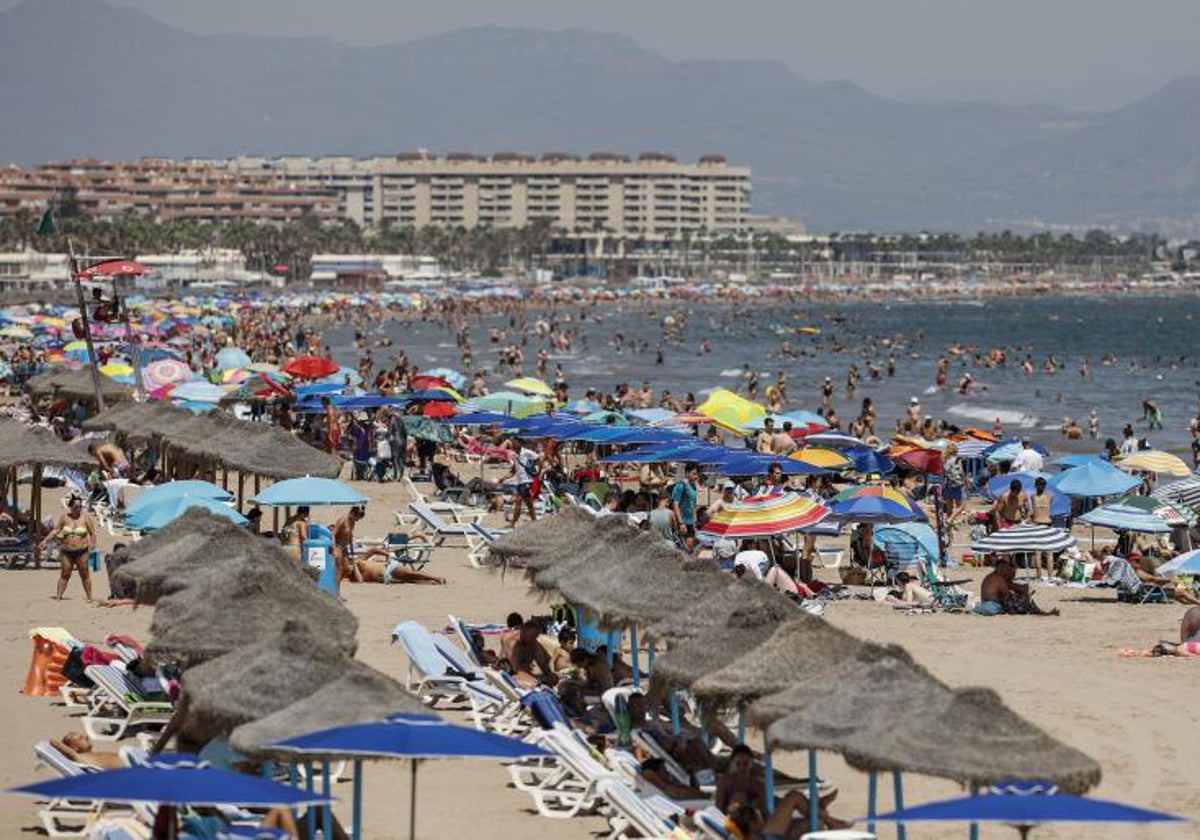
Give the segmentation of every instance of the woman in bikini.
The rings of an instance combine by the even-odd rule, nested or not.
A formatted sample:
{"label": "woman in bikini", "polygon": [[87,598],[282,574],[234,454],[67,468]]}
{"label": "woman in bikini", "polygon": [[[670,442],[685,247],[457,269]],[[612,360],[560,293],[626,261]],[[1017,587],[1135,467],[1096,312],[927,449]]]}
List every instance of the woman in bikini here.
{"label": "woman in bikini", "polygon": [[288,518],[280,529],[280,540],[286,550],[297,557],[301,556],[303,543],[308,539],[309,531],[309,524],[308,519],[310,512],[308,506],[300,506],[293,515]]}
{"label": "woman in bikini", "polygon": [[68,502],[68,510],[59,518],[50,532],[38,546],[39,553],[53,538],[60,538],[60,573],[56,590],[56,600],[62,600],[71,576],[72,569],[77,570],[88,602],[92,602],[92,590],[90,573],[87,563],[89,552],[95,547],[96,541],[95,527],[90,516],[84,512],[82,498],[72,495]]}

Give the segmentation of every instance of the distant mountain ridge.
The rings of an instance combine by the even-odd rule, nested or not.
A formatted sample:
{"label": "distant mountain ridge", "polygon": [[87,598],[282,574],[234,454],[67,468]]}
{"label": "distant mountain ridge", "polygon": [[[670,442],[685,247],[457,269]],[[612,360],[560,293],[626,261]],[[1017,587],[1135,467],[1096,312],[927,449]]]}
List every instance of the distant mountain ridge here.
{"label": "distant mountain ridge", "polygon": [[1019,108],[987,103],[904,103],[876,96],[849,82],[810,83],[774,61],[670,61],[623,36],[595,32],[472,28],[386,47],[350,47],[327,39],[192,35],[170,27],[136,10],[106,6],[98,0],[29,0],[0,15],[0,160],[27,163],[78,156],[124,159],[146,155],[327,154],[372,155],[425,147],[440,151],[665,150],[688,160],[713,151],[754,167],[756,211],[797,217],[816,230],[950,230],[969,232],[988,227],[1098,226],[1200,234],[1200,77],[1182,77],[1145,99],[1106,113],[1075,113],[1050,106]]}

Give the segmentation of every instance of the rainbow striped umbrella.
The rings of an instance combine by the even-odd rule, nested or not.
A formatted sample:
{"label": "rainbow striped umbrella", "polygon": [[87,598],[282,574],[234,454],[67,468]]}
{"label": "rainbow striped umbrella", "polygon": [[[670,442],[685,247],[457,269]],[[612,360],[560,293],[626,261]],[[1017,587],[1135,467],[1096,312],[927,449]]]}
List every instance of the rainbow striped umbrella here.
{"label": "rainbow striped umbrella", "polygon": [[156,391],[174,384],[192,379],[194,374],[189,367],[181,360],[169,359],[160,359],[146,366],[142,371],[143,384],[148,391]]}
{"label": "rainbow striped umbrella", "polygon": [[889,522],[926,521],[924,511],[904,494],[890,487],[879,485],[858,485],[843,491],[831,500],[830,509],[832,515],[844,521],[871,522]]}
{"label": "rainbow striped umbrella", "polygon": [[782,493],[750,497],[722,508],[701,530],[704,534],[731,539],[771,536],[795,531],[815,525],[831,513],[822,503],[808,496],[795,493]]}

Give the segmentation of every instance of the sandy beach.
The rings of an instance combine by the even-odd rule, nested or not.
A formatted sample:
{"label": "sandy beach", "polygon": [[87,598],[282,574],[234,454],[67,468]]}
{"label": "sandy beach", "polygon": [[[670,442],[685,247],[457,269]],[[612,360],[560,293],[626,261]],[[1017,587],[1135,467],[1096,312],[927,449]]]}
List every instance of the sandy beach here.
{"label": "sandy beach", "polygon": [[[829,621],[867,639],[904,645],[918,661],[952,686],[980,685],[994,688],[1016,712],[1100,761],[1105,776],[1093,795],[1200,819],[1200,788],[1193,778],[1200,747],[1200,730],[1190,718],[1189,700],[1196,687],[1195,661],[1170,659],[1125,659],[1115,650],[1176,637],[1181,606],[1116,604],[1112,591],[1046,588],[1039,591],[1039,602],[1063,609],[1061,618],[1007,617],[987,618],[950,614],[909,614],[872,601],[838,601],[827,608]],[[79,727],[67,711],[49,698],[28,698],[19,693],[30,657],[29,628],[61,625],[83,639],[98,640],[108,633],[127,633],[146,640],[152,610],[88,606],[74,580],[63,603],[51,600],[55,572],[48,569],[3,571],[5,609],[0,616],[0,665],[9,689],[0,701],[0,714],[8,722],[0,732],[0,785],[6,787],[49,775],[34,768],[33,743]],[[401,650],[390,643],[390,629],[401,620],[415,620],[435,629],[445,626],[447,612],[476,621],[500,621],[509,610],[544,613],[548,602],[529,593],[520,572],[504,576],[471,568],[462,549],[439,549],[427,570],[449,578],[448,586],[355,585],[344,588],[347,604],[359,620],[359,659],[402,680],[407,663]],[[598,817],[553,822],[535,815],[527,797],[507,787],[507,773],[487,763],[435,762],[426,762],[420,773],[418,834],[421,838],[546,836],[583,839],[606,827]],[[369,765],[365,779],[365,837],[384,839],[408,836],[408,769],[397,762]],[[358,533],[364,536],[383,535],[409,500],[401,484],[355,484],[373,499]],[[1153,828],[1088,826],[1039,828],[1036,837],[1090,838],[1195,837],[1194,824]],[[866,778],[827,754],[820,771],[838,782],[841,792],[833,813],[850,818],[865,814]],[[25,798],[0,797],[0,837],[26,837],[37,825],[33,804]],[[914,804],[959,794],[954,783],[913,776],[905,778],[905,802]],[[911,837],[961,836],[966,828],[925,826],[909,831]],[[1015,837],[1010,827],[983,827],[983,837]],[[779,755],[782,769],[800,770],[801,755]],[[891,784],[881,783],[881,810],[889,809]],[[980,570],[961,570],[955,577],[972,577],[976,591]],[[336,510],[317,512],[316,521],[331,522]],[[348,813],[349,784],[337,790]],[[102,572],[97,578],[97,593],[103,595],[108,587]],[[892,828],[880,826],[880,836],[893,836]]]}

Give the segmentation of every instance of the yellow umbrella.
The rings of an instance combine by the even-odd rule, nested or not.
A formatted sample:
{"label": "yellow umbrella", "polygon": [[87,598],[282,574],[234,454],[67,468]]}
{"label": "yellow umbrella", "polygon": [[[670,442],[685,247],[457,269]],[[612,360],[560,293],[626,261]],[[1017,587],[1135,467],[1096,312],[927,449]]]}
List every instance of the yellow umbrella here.
{"label": "yellow umbrella", "polygon": [[533,377],[523,377],[511,380],[505,383],[506,386],[515,390],[539,396],[554,396],[554,391],[548,384],[543,381]]}
{"label": "yellow umbrella", "polygon": [[1120,460],[1116,465],[1124,469],[1158,473],[1179,477],[1186,477],[1191,475],[1191,471],[1183,460],[1172,454],[1158,450],[1148,450],[1137,452]]}
{"label": "yellow umbrella", "polygon": [[766,414],[766,409],[760,405],[725,389],[715,389],[701,405],[697,407],[697,411],[714,418],[720,418],[723,423],[734,424],[738,426],[745,426],[753,421],[762,419]]}
{"label": "yellow umbrella", "polygon": [[134,372],[133,367],[129,364],[118,362],[111,362],[100,367],[100,372],[109,377],[126,376],[132,376]]}
{"label": "yellow umbrella", "polygon": [[25,327],[17,325],[11,325],[0,329],[0,336],[13,339],[28,340],[33,338],[33,333]]}
{"label": "yellow umbrella", "polygon": [[835,470],[851,469],[854,465],[853,460],[840,451],[822,447],[806,447],[795,452],[789,456],[790,458],[820,469]]}

